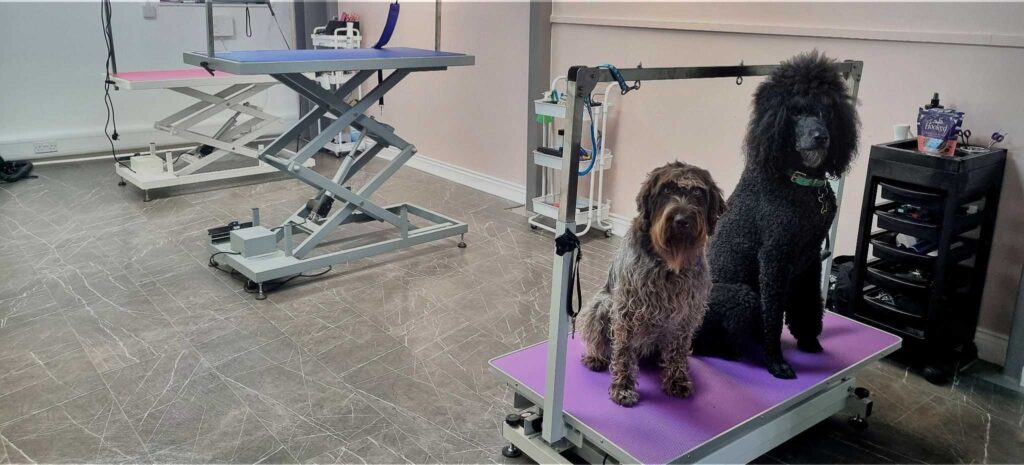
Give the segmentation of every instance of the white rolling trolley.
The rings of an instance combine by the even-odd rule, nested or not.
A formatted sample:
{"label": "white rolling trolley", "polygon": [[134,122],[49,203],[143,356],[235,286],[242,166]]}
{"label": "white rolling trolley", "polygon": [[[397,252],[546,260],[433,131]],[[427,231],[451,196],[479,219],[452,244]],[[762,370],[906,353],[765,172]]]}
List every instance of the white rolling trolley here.
{"label": "white rolling trolley", "polygon": [[[353,22],[348,21],[345,28],[338,28],[330,32],[326,32],[326,26],[316,27],[310,36],[314,49],[360,49],[362,39],[360,31],[355,27]],[[339,132],[336,137],[326,144],[324,148],[339,157],[353,150],[356,146],[351,137],[353,128],[349,127]],[[355,74],[350,71],[329,71],[317,73],[317,80],[325,90],[335,91]],[[357,138],[360,142],[360,147],[364,149],[371,145],[372,141]],[[359,100],[363,98],[362,88],[358,87],[354,92]],[[324,117],[331,120],[335,119],[333,115],[328,114]],[[322,130],[323,126],[322,121],[318,126],[318,130]]]}
{"label": "white rolling trolley", "polygon": [[[612,234],[612,226],[608,219],[611,203],[610,199],[604,199],[604,173],[611,168],[613,156],[607,145],[607,123],[609,114],[614,105],[609,98],[617,83],[608,83],[603,92],[591,93],[591,112],[584,112],[584,125],[590,125],[599,136],[595,137],[598,148],[588,155],[594,158],[594,166],[588,174],[588,196],[578,197],[576,203],[576,214],[581,220],[582,229],[576,232],[580,235],[585,235],[593,228],[601,231],[609,238]],[[562,92],[557,103],[550,102],[549,95],[534,101],[535,112],[544,127],[541,146],[556,150],[558,155],[536,149],[531,152],[532,163],[543,168],[541,175],[541,195],[531,199],[534,215],[527,220],[532,229],[541,229],[554,233],[554,229],[543,222],[541,217],[556,220],[558,216],[560,192],[558,188],[559,171],[562,167],[561,152],[561,142],[554,120],[566,118],[566,92]],[[561,81],[563,90],[567,81],[564,75],[553,80],[551,87],[556,93]],[[583,158],[581,164],[590,164],[589,158]]]}

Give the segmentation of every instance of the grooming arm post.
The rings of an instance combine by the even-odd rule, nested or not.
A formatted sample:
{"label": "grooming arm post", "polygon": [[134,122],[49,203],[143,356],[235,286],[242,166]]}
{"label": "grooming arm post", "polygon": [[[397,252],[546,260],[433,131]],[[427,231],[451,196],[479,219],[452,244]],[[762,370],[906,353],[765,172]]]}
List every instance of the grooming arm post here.
{"label": "grooming arm post", "polygon": [[[563,417],[563,409],[567,340],[570,327],[567,311],[568,298],[571,294],[573,282],[571,278],[575,254],[568,252],[561,256],[554,254],[549,322],[549,338],[542,432],[543,439],[551,445],[565,438],[565,423]],[[556,235],[569,231],[575,233],[577,190],[584,98],[590,94],[597,82],[596,68],[572,67],[569,72],[567,91],[566,126],[565,143],[563,147],[561,175],[562,179],[559,215],[556,225]]]}
{"label": "grooming arm post", "polygon": [[[840,217],[839,212],[841,208],[846,176],[842,176],[835,184],[836,206],[836,214],[828,233],[828,255],[822,264],[822,281],[821,286],[823,299],[827,299],[827,295],[829,288],[829,279],[831,271],[831,265],[835,258],[836,240]],[[847,71],[840,71],[843,75],[846,86],[851,99],[855,106],[863,69],[863,61],[843,61],[842,65],[849,67]]]}

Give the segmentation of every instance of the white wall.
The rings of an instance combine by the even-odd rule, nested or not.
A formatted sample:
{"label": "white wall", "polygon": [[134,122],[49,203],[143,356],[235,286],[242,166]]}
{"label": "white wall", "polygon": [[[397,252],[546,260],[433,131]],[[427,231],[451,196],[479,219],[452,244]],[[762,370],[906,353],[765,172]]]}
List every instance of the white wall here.
{"label": "white wall", "polygon": [[[102,99],[105,50],[100,21],[100,2],[0,2],[0,129],[0,155],[7,159],[38,158],[33,152],[33,141],[57,141],[60,152],[46,156],[77,154],[110,150],[102,131],[106,115]],[[205,49],[205,9],[198,5],[159,5],[157,19],[143,19],[143,3],[115,1],[113,5],[113,29],[119,71],[174,69],[188,67],[182,61],[182,51]],[[153,130],[152,123],[194,101],[167,90],[129,91],[112,91],[121,139],[117,146],[125,149],[144,146],[149,142],[167,143],[181,140]],[[253,38],[244,35],[244,8],[233,6],[217,6],[216,15],[234,17],[235,36],[218,42],[218,49],[274,49],[285,48],[280,35],[265,7],[251,6]],[[291,119],[297,118],[297,99],[294,93],[280,86],[253,100],[256,105],[267,107],[271,113]],[[274,10],[290,41],[291,34],[291,5],[281,4]]]}
{"label": "white wall", "polygon": [[[858,107],[862,123],[860,156],[848,176],[836,248],[840,254],[853,254],[870,145],[891,140],[893,124],[914,122],[918,106],[926,104],[933,91],[940,91],[944,103],[966,111],[965,126],[983,138],[997,129],[1010,132],[1004,145],[1009,153],[992,256],[982,306],[980,327],[1002,338],[1008,333],[1024,251],[1020,238],[1024,231],[1024,182],[1021,177],[1024,167],[1024,94],[1020,90],[1020,76],[1024,76],[1024,31],[1019,24],[1024,15],[1023,4],[693,4],[613,3],[591,4],[558,2],[554,5],[552,36],[552,73],[564,74],[570,65],[612,63],[622,66],[684,66],[776,63],[797,53],[815,48],[841,59],[856,59],[865,62]],[[680,82],[651,82],[622,99],[607,136],[616,159],[607,188],[616,214],[633,216],[635,193],[646,171],[676,158],[708,168],[727,192],[735,186],[742,168],[741,147],[752,93],[760,79],[748,78],[740,88],[729,79]]]}
{"label": "white wall", "polygon": [[[525,2],[444,2],[442,8],[442,49],[475,55],[475,66],[453,68],[439,72],[413,73],[387,95],[383,121],[395,126],[397,133],[414,144],[422,155],[521,185],[525,184],[526,117],[528,58],[529,4]],[[403,46],[434,49],[434,2],[402,2],[398,25],[388,47]],[[383,2],[341,2],[339,9],[360,15],[365,48],[371,46],[377,41],[387,16],[388,4]]]}

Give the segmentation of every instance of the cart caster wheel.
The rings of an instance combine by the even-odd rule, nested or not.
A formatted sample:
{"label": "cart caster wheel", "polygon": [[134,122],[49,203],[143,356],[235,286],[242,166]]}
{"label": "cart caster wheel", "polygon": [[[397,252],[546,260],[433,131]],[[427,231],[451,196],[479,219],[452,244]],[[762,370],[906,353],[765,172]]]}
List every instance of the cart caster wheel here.
{"label": "cart caster wheel", "polygon": [[610,238],[613,236],[613,232],[609,229],[605,229],[607,230],[604,230],[604,235],[606,238]]}
{"label": "cart caster wheel", "polygon": [[848,419],[848,424],[856,430],[861,431],[865,430],[868,426],[866,419],[858,415],[859,416],[853,416]]}
{"label": "cart caster wheel", "polygon": [[464,249],[468,247],[467,244],[467,243],[460,241],[457,245],[458,248]]}
{"label": "cart caster wheel", "polygon": [[123,187],[126,186],[126,183],[122,177],[117,184],[119,187]]}
{"label": "cart caster wheel", "polygon": [[464,239],[464,234],[463,234],[461,235],[460,236],[460,240],[458,244],[457,245],[458,248],[463,249],[467,248],[467,245]]}
{"label": "cart caster wheel", "polygon": [[961,365],[967,364],[977,359],[978,353],[978,349],[975,343],[972,341],[964,344],[960,352],[960,361]]}
{"label": "cart caster wheel", "polygon": [[925,379],[929,382],[936,385],[943,385],[947,383],[950,375],[948,371],[942,368],[934,366],[928,366],[923,369],[922,374]]}
{"label": "cart caster wheel", "polygon": [[517,458],[522,456],[522,451],[515,446],[515,445],[510,443],[502,449],[501,453],[504,457],[511,458]]}
{"label": "cart caster wheel", "polygon": [[535,230],[539,229],[538,228],[538,226],[531,224],[529,225],[530,229]]}

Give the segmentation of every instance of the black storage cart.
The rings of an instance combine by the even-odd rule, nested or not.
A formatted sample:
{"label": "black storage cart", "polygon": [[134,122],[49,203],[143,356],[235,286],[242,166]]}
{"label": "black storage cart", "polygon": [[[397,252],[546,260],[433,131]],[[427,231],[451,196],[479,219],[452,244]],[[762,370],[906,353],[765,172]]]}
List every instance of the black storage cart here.
{"label": "black storage cart", "polygon": [[[916,152],[916,138],[872,146],[860,222],[853,275],[854,289],[858,290],[851,300],[850,315],[858,320],[903,336],[905,350],[922,365],[924,377],[935,383],[944,382],[957,368],[977,357],[977,349],[973,342],[997,213],[1006,155],[1006,149],[995,149],[982,153],[946,158]],[[897,235],[904,244],[915,239],[932,244],[919,251],[897,244]]]}

